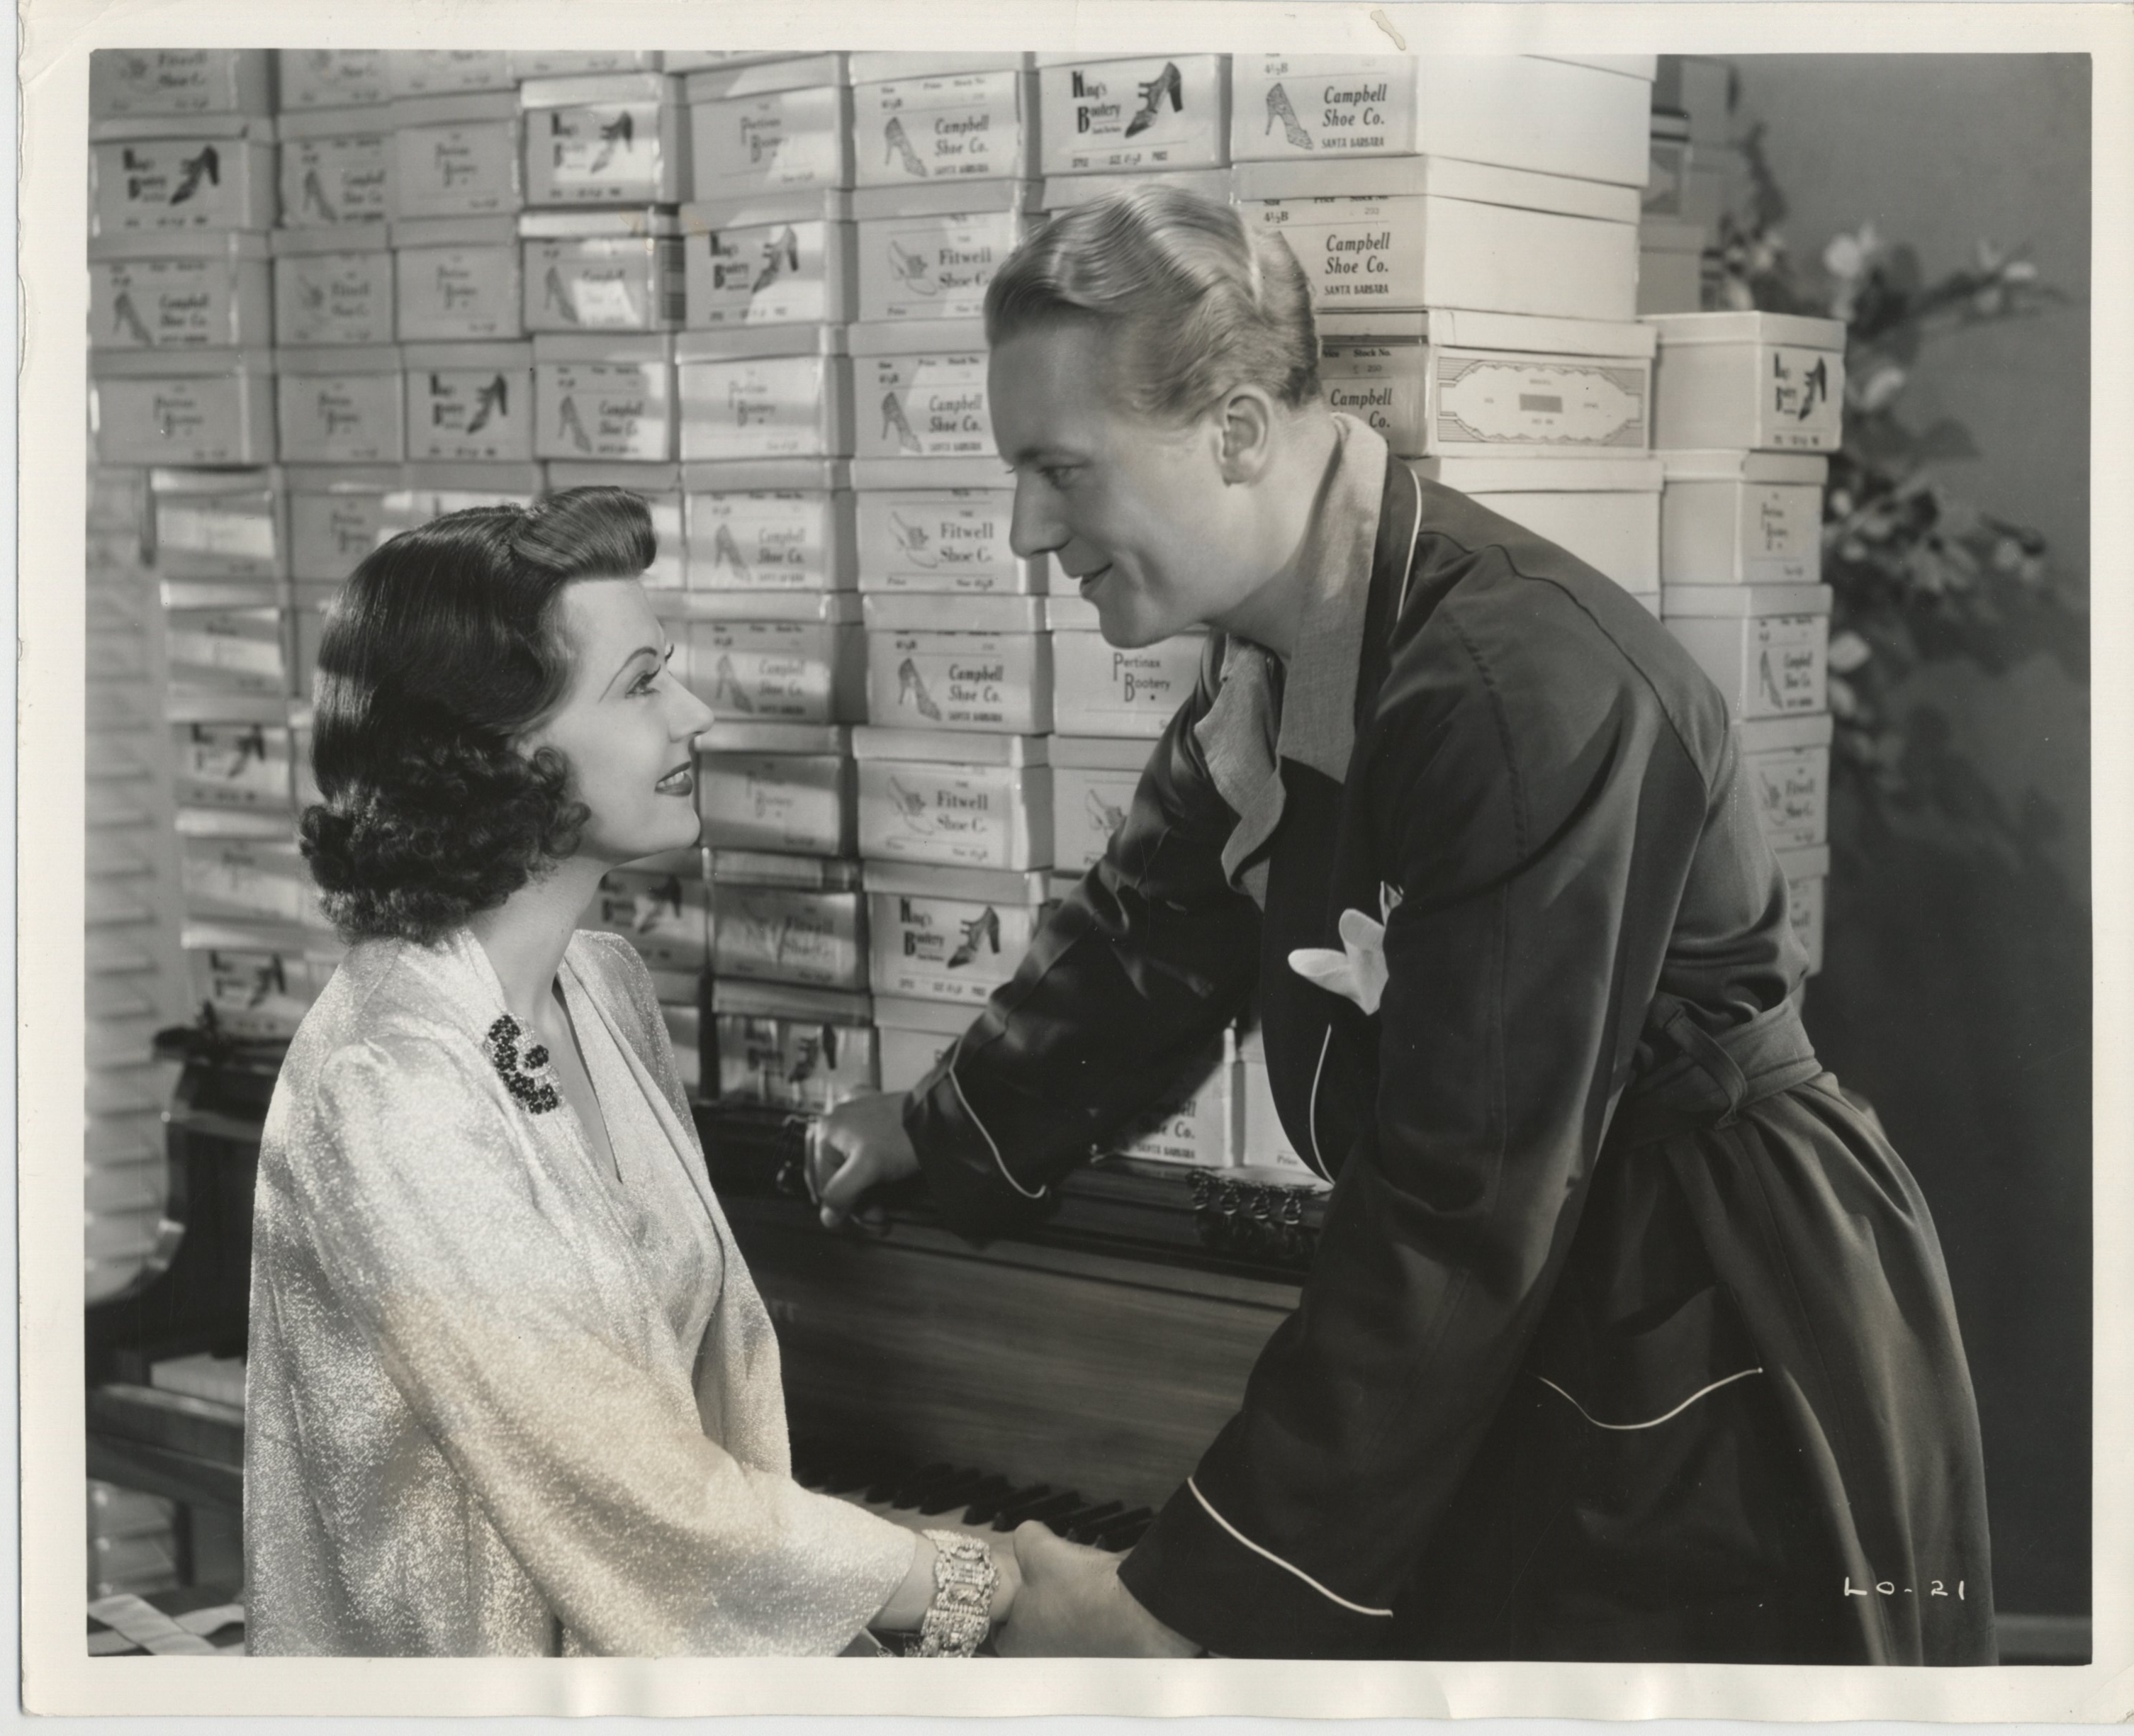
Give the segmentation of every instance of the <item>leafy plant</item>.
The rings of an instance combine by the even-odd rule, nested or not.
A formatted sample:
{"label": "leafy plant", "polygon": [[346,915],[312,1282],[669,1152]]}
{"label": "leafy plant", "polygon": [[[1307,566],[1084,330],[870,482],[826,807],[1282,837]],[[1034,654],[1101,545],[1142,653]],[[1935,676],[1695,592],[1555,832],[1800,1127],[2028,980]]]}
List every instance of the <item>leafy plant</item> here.
{"label": "leafy plant", "polygon": [[2051,821],[2036,805],[2009,814],[1953,749],[1947,720],[1924,705],[1899,712],[1906,679],[1926,665],[1959,660],[1996,675],[2040,652],[2052,656],[2078,680],[2087,681],[2087,621],[2053,580],[2045,541],[2035,529],[1983,510],[1946,485],[1937,467],[1978,455],[1967,428],[1950,418],[1918,428],[1902,415],[1904,393],[1940,342],[1976,326],[2034,317],[2064,298],[2021,254],[1981,240],[1971,265],[1929,281],[1912,247],[1884,239],[1869,223],[1827,244],[1815,286],[1804,288],[1783,236],[1788,204],[1770,170],[1760,124],[1741,142],[1749,181],[1743,209],[1721,216],[1717,280],[1707,292],[1721,307],[1833,317],[1847,326],[1842,446],[1832,457],[1824,505],[1823,573],[1834,592],[1830,655],[1834,791],[1861,799],[1871,820],[1929,810],[1970,839],[2027,858]]}

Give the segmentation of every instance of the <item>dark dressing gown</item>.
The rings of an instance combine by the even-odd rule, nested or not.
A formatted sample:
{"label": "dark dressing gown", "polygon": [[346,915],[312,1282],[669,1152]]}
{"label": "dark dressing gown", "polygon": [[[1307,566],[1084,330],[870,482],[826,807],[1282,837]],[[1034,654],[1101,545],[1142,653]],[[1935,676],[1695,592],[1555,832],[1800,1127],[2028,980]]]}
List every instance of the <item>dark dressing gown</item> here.
{"label": "dark dressing gown", "polygon": [[[1940,1250],[1924,1198],[1879,1129],[1817,1063],[1792,998],[1806,970],[1779,868],[1760,834],[1721,695],[1637,600],[1562,550],[1391,460],[1378,435],[1345,417],[1305,550],[1314,600],[1287,670],[1261,648],[1212,634],[1198,687],[1156,744],[1125,824],[964,1037],[910,1096],[905,1118],[941,1208],[974,1236],[1040,1216],[1049,1187],[1166,1090],[1200,1044],[1257,998],[1275,1102],[1294,1148],[1335,1181],[1323,1236],[1298,1308],[1269,1340],[1237,1413],[1122,1569],[1127,1587],[1171,1627],[1223,1654],[1982,1664],[1995,1657],[1983,1482],[1975,1405]],[[1344,911],[1383,918],[1383,997],[1374,1010],[1298,974],[1293,949],[1338,949]]]}

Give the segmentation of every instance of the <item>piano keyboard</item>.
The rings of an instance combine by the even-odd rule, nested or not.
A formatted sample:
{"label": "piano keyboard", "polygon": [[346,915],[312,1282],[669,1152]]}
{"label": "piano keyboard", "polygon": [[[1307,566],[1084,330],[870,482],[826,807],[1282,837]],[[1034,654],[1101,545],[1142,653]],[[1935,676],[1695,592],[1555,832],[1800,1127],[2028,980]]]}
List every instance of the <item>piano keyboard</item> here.
{"label": "piano keyboard", "polygon": [[794,1476],[804,1487],[852,1502],[910,1530],[948,1529],[1000,1543],[1025,1520],[1040,1521],[1068,1540],[1117,1552],[1129,1550],[1154,1520],[1152,1509],[1091,1497],[1041,1483],[1019,1486],[1003,1476],[943,1461],[923,1464],[891,1461],[846,1441],[807,1437],[793,1442]]}

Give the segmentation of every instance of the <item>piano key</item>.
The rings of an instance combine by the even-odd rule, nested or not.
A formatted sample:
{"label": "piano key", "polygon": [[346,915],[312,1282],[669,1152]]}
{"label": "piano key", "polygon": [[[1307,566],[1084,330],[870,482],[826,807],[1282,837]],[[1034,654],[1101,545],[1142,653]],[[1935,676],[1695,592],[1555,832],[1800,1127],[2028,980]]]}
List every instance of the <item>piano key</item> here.
{"label": "piano key", "polygon": [[[1007,1477],[996,1474],[987,1474],[976,1486],[963,1492],[958,1498],[965,1510],[960,1516],[963,1522],[971,1523],[970,1512],[973,1508],[985,1503],[996,1501],[1013,1494],[1015,1487]],[[983,1523],[990,1523],[989,1517]],[[945,1508],[938,1511],[950,1511]]]}
{"label": "piano key", "polygon": [[1142,1508],[1118,1522],[1104,1526],[1094,1539],[1095,1546],[1115,1552],[1122,1552],[1134,1547],[1152,1523],[1156,1516],[1151,1510]]}
{"label": "piano key", "polygon": [[1011,1504],[1003,1509],[995,1520],[995,1529],[1011,1530],[1021,1523],[1031,1521],[1048,1521],[1055,1516],[1075,1511],[1084,1505],[1084,1498],[1076,1492],[1069,1491],[1050,1497]]}
{"label": "piano key", "polygon": [[945,1463],[938,1463],[919,1468],[916,1472],[901,1469],[889,1471],[880,1476],[866,1490],[865,1498],[871,1504],[887,1504],[900,1488],[910,1483],[949,1473],[954,1468]]}
{"label": "piano key", "polygon": [[938,1491],[944,1487],[975,1482],[978,1472],[959,1468],[951,1468],[945,1472],[931,1475],[918,1475],[902,1481],[884,1497],[884,1505],[922,1513],[927,1501]]}
{"label": "piano key", "polygon": [[969,1526],[982,1526],[997,1524],[1007,1509],[1051,1497],[1055,1492],[1047,1483],[1011,1489],[1006,1494],[974,1502],[964,1513],[963,1522]]}
{"label": "piano key", "polygon": [[1102,1518],[1108,1511],[1121,1505],[1116,1502],[1098,1504],[1084,1501],[1065,1511],[1043,1516],[1043,1522],[1057,1535],[1065,1538],[1072,1529],[1094,1518]]}
{"label": "piano key", "polygon": [[852,1496],[863,1490],[882,1472],[879,1462],[871,1465],[865,1461],[852,1460],[825,1469],[820,1481],[814,1484],[821,1492],[838,1496]]}
{"label": "piano key", "polygon": [[915,1499],[912,1503],[923,1516],[938,1516],[965,1506],[986,1480],[984,1473],[976,1469],[967,1469],[954,1477],[946,1480]]}
{"label": "piano key", "polygon": [[1087,1508],[1053,1524],[1053,1529],[1070,1541],[1086,1543],[1091,1541],[1094,1533],[1108,1523],[1114,1522],[1124,1513],[1123,1501],[1114,1500]]}

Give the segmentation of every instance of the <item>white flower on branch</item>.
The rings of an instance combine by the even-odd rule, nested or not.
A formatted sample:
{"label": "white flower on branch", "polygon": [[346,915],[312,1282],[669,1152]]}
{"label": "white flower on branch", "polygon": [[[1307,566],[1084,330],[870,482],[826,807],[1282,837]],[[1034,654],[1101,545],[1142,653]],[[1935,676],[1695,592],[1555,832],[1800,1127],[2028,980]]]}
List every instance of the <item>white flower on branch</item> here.
{"label": "white flower on branch", "polygon": [[1829,669],[1839,675],[1849,675],[1861,667],[1872,656],[1872,648],[1863,636],[1848,629],[1837,634],[1830,641],[1827,655]]}

